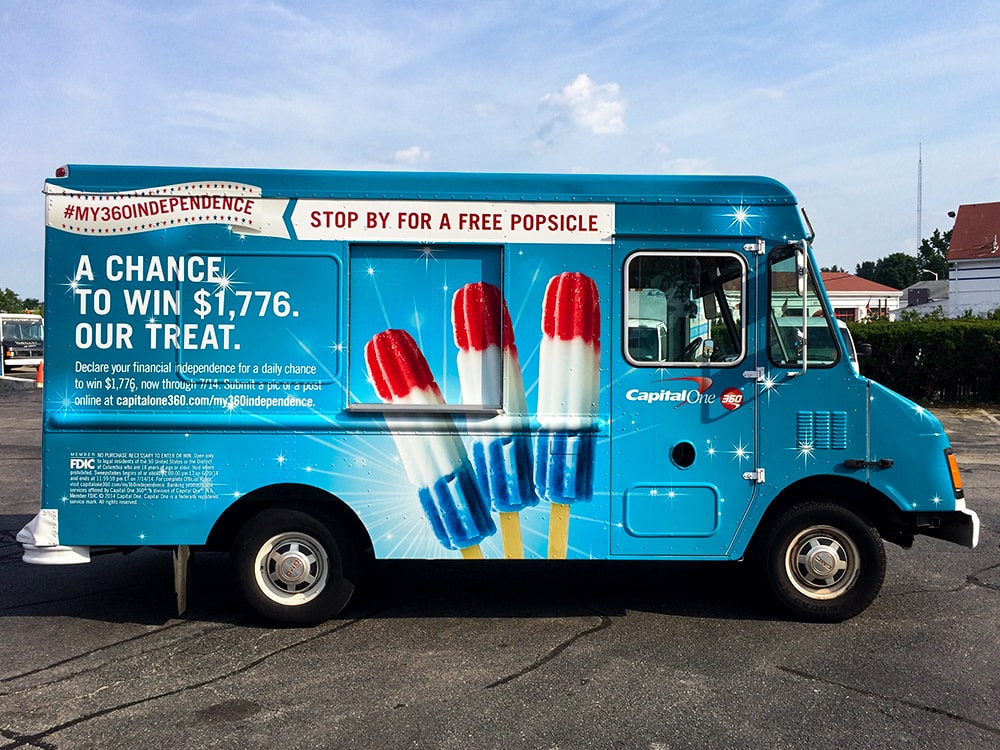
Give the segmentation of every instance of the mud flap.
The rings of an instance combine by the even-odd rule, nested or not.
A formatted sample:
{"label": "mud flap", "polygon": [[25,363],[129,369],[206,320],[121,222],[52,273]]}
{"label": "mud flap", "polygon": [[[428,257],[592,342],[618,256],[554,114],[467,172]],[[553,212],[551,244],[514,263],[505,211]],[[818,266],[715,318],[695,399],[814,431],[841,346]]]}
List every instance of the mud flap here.
{"label": "mud flap", "polygon": [[174,580],[174,588],[175,588],[178,616],[182,615],[187,610],[187,599],[188,567],[191,554],[189,546],[185,545],[174,547],[173,554]]}

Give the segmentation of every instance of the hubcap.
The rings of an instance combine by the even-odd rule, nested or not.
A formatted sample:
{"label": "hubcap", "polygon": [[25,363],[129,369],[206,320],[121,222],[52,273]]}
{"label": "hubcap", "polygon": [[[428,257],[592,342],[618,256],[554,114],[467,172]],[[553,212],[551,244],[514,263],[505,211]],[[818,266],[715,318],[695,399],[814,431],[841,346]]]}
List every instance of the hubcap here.
{"label": "hubcap", "polygon": [[276,551],[270,556],[274,566],[274,572],[276,576],[276,581],[293,588],[303,582],[308,580],[310,564],[307,556],[296,545],[285,552]]}
{"label": "hubcap", "polygon": [[859,573],[860,557],[857,546],[849,535],[836,528],[825,526],[813,526],[802,531],[793,538],[786,549],[785,568],[789,581],[799,592],[813,599],[831,599],[839,597],[852,587]]}
{"label": "hubcap", "polygon": [[260,590],[272,600],[284,605],[294,605],[306,603],[320,594],[326,585],[329,568],[328,558],[325,549],[313,536],[300,532],[289,532],[276,535],[261,546],[256,557],[255,574]]}

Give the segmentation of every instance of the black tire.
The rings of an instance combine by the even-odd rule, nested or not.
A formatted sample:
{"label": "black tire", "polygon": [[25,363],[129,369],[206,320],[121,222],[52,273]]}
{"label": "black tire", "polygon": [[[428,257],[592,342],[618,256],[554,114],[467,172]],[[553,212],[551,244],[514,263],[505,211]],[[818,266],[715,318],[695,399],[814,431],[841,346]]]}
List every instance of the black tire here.
{"label": "black tire", "polygon": [[325,514],[291,508],[268,508],[252,517],[239,532],[233,546],[232,555],[237,582],[244,599],[253,611],[271,623],[300,626],[312,626],[332,618],[344,608],[352,595],[357,580],[359,566],[354,544],[334,518]]}
{"label": "black tire", "polygon": [[865,610],[881,590],[886,570],[885,552],[879,533],[868,522],[847,508],[828,502],[806,502],[792,507],[785,511],[766,528],[756,552],[757,562],[778,601],[797,616],[811,621],[836,622],[851,618]]}

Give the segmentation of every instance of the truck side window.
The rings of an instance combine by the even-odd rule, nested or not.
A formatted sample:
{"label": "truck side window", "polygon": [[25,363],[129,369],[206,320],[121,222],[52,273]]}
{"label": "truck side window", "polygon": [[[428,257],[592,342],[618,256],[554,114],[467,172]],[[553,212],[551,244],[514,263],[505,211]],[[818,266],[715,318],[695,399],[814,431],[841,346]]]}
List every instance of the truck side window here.
{"label": "truck side window", "polygon": [[629,257],[625,265],[624,323],[624,347],[627,360],[637,366],[687,365],[692,366],[726,366],[735,364],[744,357],[745,337],[744,333],[745,267],[739,256],[719,252],[697,253],[641,251]]}
{"label": "truck side window", "polygon": [[791,246],[778,248],[771,253],[769,265],[768,354],[772,363],[778,367],[801,368],[801,357],[803,325],[803,305],[808,312],[807,345],[808,366],[831,366],[839,360],[840,353],[831,320],[815,285],[815,272],[810,268],[809,282],[805,298],[799,296],[796,282],[795,249]]}
{"label": "truck side window", "polygon": [[408,244],[392,245],[352,245],[349,264],[349,346],[350,406],[386,409],[414,407],[413,398],[400,395],[400,389],[416,388],[423,393],[421,407],[430,411],[511,410],[511,405],[504,403],[504,350],[514,344],[502,287],[502,246]]}

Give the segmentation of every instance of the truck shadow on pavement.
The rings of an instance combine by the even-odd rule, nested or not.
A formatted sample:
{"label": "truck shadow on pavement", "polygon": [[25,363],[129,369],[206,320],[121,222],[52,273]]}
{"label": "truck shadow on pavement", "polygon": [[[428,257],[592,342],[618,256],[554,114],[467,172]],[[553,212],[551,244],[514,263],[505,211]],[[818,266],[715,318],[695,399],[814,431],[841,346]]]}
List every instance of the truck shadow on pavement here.
{"label": "truck shadow on pavement", "polygon": [[[631,611],[716,619],[782,619],[782,614],[775,610],[746,565],[738,563],[594,561],[374,561],[368,565],[353,598],[338,620],[416,618],[556,618],[600,615],[621,616]],[[89,565],[39,566],[24,563],[14,535],[30,517],[0,515],[0,617],[66,617],[108,622],[159,625],[178,619],[171,556],[168,551],[143,548],[128,554],[95,555]],[[237,595],[227,555],[195,551],[189,570],[188,610],[179,618],[268,627],[255,619]]]}
{"label": "truck shadow on pavement", "polygon": [[720,619],[772,619],[776,615],[745,565],[732,563],[621,561],[537,561],[477,561],[472,564],[458,561],[379,561],[372,565],[344,616],[359,616],[366,611],[376,618],[414,617],[527,618],[572,617],[590,614],[621,616],[631,611]]}

